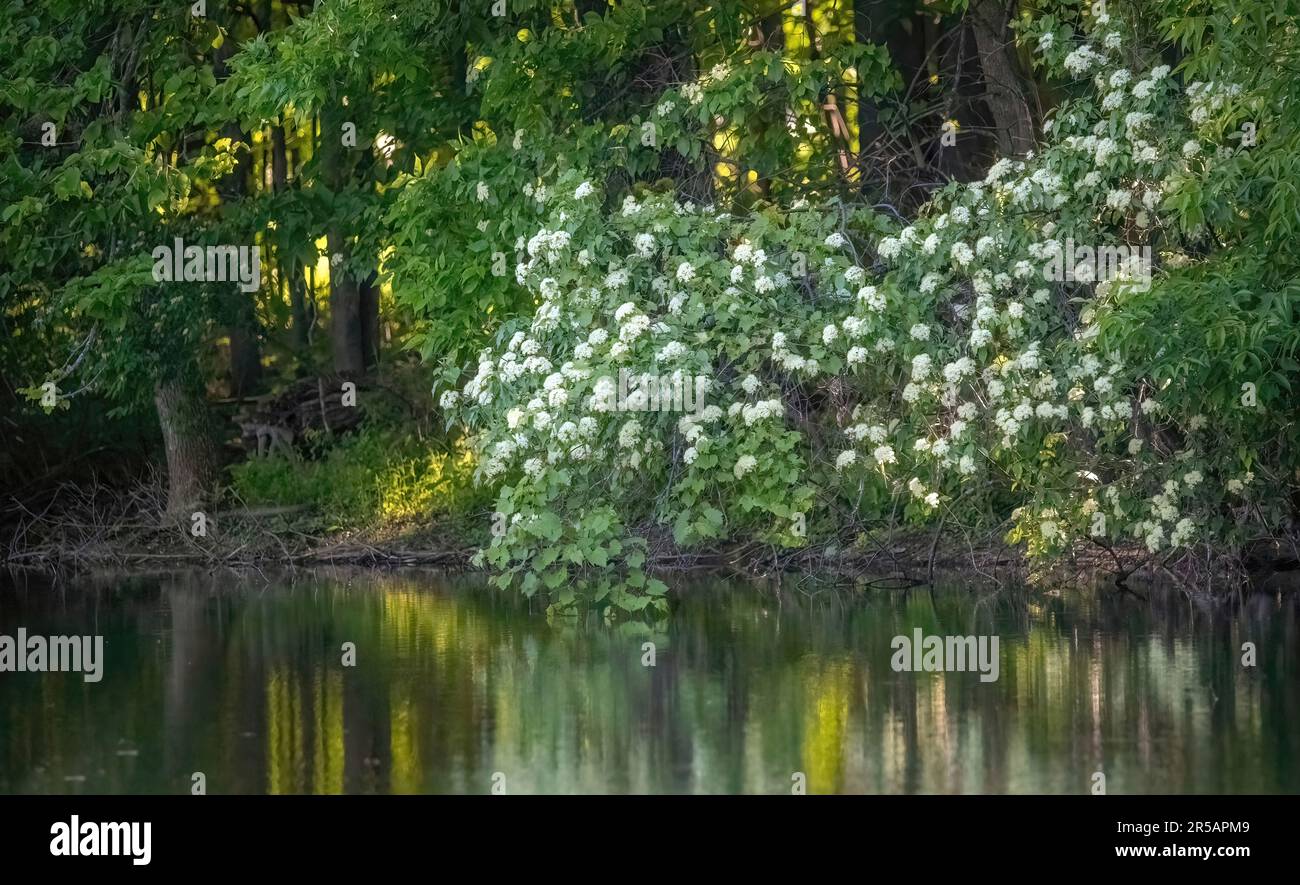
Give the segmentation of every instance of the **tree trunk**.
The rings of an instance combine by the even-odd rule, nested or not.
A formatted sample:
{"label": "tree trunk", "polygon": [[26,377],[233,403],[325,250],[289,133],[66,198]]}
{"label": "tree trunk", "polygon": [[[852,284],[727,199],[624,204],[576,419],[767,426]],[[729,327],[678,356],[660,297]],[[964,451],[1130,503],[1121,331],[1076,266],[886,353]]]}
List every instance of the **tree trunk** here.
{"label": "tree trunk", "polygon": [[341,374],[359,374],[364,370],[361,301],[358,283],[344,269],[341,262],[346,260],[344,237],[337,226],[331,225],[327,235],[327,239],[330,256],[330,285],[331,339],[334,369]]}
{"label": "tree trunk", "polygon": [[[785,48],[784,16],[785,12],[784,8],[778,8],[769,15],[762,17],[749,36],[749,46],[755,50],[783,53]],[[781,118],[773,120],[765,120],[760,117],[752,118],[748,123],[756,139],[761,140],[767,136],[772,127],[780,127],[794,122],[794,114],[787,104],[782,109]],[[771,169],[764,168],[755,170],[758,174],[754,184],[757,191],[765,197],[770,197],[772,184]],[[705,142],[711,166],[714,159],[712,147],[715,128],[711,125],[709,139]]]}
{"label": "tree trunk", "polygon": [[[683,25],[677,24],[664,28],[662,39],[656,47],[644,57],[636,79],[647,87],[650,95],[656,97],[664,91],[681,83],[692,82],[696,77],[696,65],[692,49]],[[675,181],[678,195],[701,205],[710,204],[713,198],[713,170],[705,149],[695,161],[678,152],[674,146],[664,145],[659,154],[659,167],[655,177]]]}
{"label": "tree trunk", "polygon": [[380,339],[380,318],[379,309],[380,289],[376,282],[376,274],[371,274],[359,287],[359,303],[363,365],[366,370],[378,365]]}
{"label": "tree trunk", "polygon": [[1034,147],[1034,125],[1012,38],[1007,28],[1015,0],[971,0],[970,14],[984,75],[986,100],[995,126],[999,149],[1004,156],[1022,155]]}
{"label": "tree trunk", "polygon": [[155,404],[163,436],[168,470],[168,485],[167,516],[186,520],[193,511],[200,509],[210,485],[217,473],[218,455],[211,422],[201,388],[176,377],[160,381],[155,387]]}
{"label": "tree trunk", "polygon": [[307,287],[303,268],[295,258],[287,261],[288,267],[284,271],[288,276],[293,328],[293,340],[300,362],[309,358],[311,320],[307,303]]}
{"label": "tree trunk", "polygon": [[[334,370],[342,374],[360,374],[364,369],[359,282],[346,270],[348,255],[347,239],[343,227],[333,218],[327,229],[329,265],[331,344]],[[336,94],[330,100],[320,119],[320,147],[324,179],[330,191],[337,195],[345,189],[347,176],[341,136],[344,119],[340,112],[341,102]]]}
{"label": "tree trunk", "polygon": [[[854,0],[854,38],[856,43],[865,45],[883,42],[882,36],[885,31],[882,21],[881,0]],[[880,133],[878,118],[878,107],[876,101],[865,96],[860,82],[859,87],[858,121],[860,153],[865,157],[871,144]]]}
{"label": "tree trunk", "polygon": [[[280,274],[287,279],[291,311],[293,343],[300,362],[306,358],[309,345],[309,320],[306,302],[306,287],[302,266],[293,254],[280,260]],[[282,193],[288,188],[288,152],[284,125],[272,125],[271,130],[271,147],[272,189],[274,193]]]}
{"label": "tree trunk", "polygon": [[[233,397],[243,397],[252,394],[260,384],[261,376],[261,365],[260,344],[256,331],[248,326],[257,321],[251,320],[245,313],[237,323],[228,328],[230,357],[230,392]],[[236,297],[245,298],[246,294],[236,288]],[[243,305],[239,305],[243,314]]]}
{"label": "tree trunk", "polygon": [[[819,96],[823,119],[830,134],[840,174],[847,182],[856,163],[851,151],[851,134],[844,116],[840,97],[832,90],[826,87]],[[810,57],[814,62],[821,58],[820,36],[814,23],[814,7],[813,0],[805,0],[804,9],[804,24],[809,42]]]}
{"label": "tree trunk", "polygon": [[[231,396],[239,397],[251,394],[261,382],[261,356],[255,303],[256,293],[246,293],[232,285],[228,297],[228,309],[231,319],[226,331],[229,339],[229,383]],[[247,195],[248,153],[241,150],[236,156],[236,167],[219,183],[218,192],[226,209]],[[218,82],[228,78],[227,61],[236,49],[233,39],[228,39],[214,51],[213,72]],[[236,123],[229,123],[221,129],[222,136],[251,150],[251,141]],[[256,243],[242,243],[235,245],[256,247]],[[225,24],[233,31],[233,18]]]}

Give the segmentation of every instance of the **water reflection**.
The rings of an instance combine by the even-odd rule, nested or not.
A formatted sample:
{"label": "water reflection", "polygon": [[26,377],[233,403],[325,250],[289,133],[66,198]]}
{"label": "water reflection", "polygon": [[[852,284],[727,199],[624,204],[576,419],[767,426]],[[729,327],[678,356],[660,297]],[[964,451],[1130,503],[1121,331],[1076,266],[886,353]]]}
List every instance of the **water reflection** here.
{"label": "water reflection", "polygon": [[[1093,593],[976,595],[963,591],[795,594],[715,584],[687,588],[673,619],[661,629],[556,623],[470,580],[415,574],[317,572],[290,579],[228,574],[186,574],[52,583],[32,576],[0,576],[0,633],[104,634],[104,679],[89,685],[76,674],[0,673],[0,792],[188,792],[192,772],[204,772],[209,793],[485,793],[499,771],[509,792],[789,792],[793,772],[805,773],[809,792],[1086,792],[1093,771],[1105,771],[1109,792],[1300,792],[1300,640],[1295,599],[1269,596],[1217,604],[1191,603],[1177,595],[1148,602]],[[927,634],[998,634],[1002,656],[999,681],[982,684],[977,673],[894,673],[889,640],[919,627]],[[1241,667],[1241,645],[1257,645],[1258,667]],[[656,667],[642,667],[643,642],[655,643]],[[356,667],[342,666],[344,642],[356,643]]]}

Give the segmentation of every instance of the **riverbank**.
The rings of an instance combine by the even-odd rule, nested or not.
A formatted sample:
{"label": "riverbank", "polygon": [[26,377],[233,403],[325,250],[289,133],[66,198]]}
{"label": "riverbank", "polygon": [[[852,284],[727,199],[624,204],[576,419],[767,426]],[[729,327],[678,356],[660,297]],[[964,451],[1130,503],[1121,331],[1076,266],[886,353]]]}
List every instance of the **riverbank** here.
{"label": "riverbank", "polygon": [[[310,507],[227,507],[206,512],[190,521],[160,519],[164,494],[160,486],[142,483],[127,493],[74,486],[61,487],[39,508],[13,500],[2,512],[0,542],[7,565],[40,569],[83,569],[196,566],[246,568],[352,565],[380,568],[419,566],[451,571],[473,570],[476,551],[490,543],[490,514],[458,514],[392,521],[365,527],[330,526]],[[1295,543],[1279,540],[1254,545],[1249,551],[1220,550],[1207,546],[1181,551],[1177,557],[1153,557],[1139,543],[1113,547],[1083,542],[1052,562],[1036,562],[1005,540],[1005,526],[975,531],[947,526],[938,530],[883,526],[790,549],[750,541],[685,551],[673,544],[669,533],[649,526],[641,533],[648,539],[647,562],[657,573],[672,574],[696,572],[756,580],[812,577],[831,583],[913,586],[934,583],[936,574],[959,574],[972,585],[1047,584],[1056,587],[1110,585],[1132,590],[1147,585],[1169,583],[1193,594],[1300,589]]]}

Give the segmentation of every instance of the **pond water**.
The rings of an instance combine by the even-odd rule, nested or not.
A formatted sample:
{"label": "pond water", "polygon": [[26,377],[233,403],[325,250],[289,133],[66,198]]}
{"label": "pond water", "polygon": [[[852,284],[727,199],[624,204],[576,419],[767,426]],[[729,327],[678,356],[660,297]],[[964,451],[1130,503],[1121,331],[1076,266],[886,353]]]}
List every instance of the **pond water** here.
{"label": "pond water", "polygon": [[[520,600],[486,590],[480,579],[418,572],[313,571],[287,576],[221,572],[62,579],[0,572],[0,635],[103,635],[103,679],[87,683],[80,673],[0,672],[0,793],[186,793],[200,771],[209,793],[488,793],[495,781],[509,793],[789,793],[801,773],[810,793],[1086,793],[1100,770],[1109,793],[1300,792],[1300,621],[1295,597],[1261,596],[1210,603],[1155,592],[1146,600],[1099,591],[847,590],[813,592],[698,581],[680,587],[673,617],[658,627],[550,620]],[[999,636],[998,679],[985,683],[978,672],[895,672],[893,639],[919,628],[926,634]],[[1256,666],[1241,664],[1245,642],[1256,644]],[[353,643],[356,658],[346,667],[344,643]]]}

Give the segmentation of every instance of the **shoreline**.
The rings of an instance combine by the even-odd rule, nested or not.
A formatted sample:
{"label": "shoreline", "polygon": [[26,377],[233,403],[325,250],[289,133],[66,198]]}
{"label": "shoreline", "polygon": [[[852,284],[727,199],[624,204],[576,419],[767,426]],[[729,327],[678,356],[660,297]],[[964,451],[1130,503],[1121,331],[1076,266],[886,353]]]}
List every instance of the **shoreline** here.
{"label": "shoreline", "polygon": [[[936,575],[959,576],[973,584],[1077,587],[1107,584],[1132,593],[1132,585],[1170,584],[1191,595],[1300,590],[1300,572],[1282,540],[1253,548],[1249,559],[1234,551],[1209,549],[1186,551],[1176,559],[1159,560],[1137,544],[1119,548],[1080,543],[1061,558],[1036,563],[994,531],[975,537],[955,531],[884,529],[845,540],[831,539],[792,550],[745,541],[702,550],[679,550],[661,532],[647,531],[649,567],[664,576],[716,574],[751,581],[813,578],[831,584],[909,587],[932,585]],[[39,571],[134,570],[153,567],[298,568],[349,566],[381,570],[414,567],[451,572],[486,571],[471,562],[486,538],[474,539],[465,519],[311,533],[290,520],[304,508],[272,508],[214,511],[210,533],[194,537],[183,523],[150,523],[122,518],[100,522],[47,513],[6,529],[2,548],[5,566]]]}

